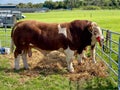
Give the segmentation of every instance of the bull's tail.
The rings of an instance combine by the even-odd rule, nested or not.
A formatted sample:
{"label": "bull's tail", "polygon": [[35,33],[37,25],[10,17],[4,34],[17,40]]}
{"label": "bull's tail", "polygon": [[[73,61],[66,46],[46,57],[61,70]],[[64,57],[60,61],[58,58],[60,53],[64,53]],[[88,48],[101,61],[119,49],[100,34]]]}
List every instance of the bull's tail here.
{"label": "bull's tail", "polygon": [[17,22],[13,27],[11,33],[11,39],[10,50],[11,54],[12,53],[14,49],[14,40],[13,39],[14,31],[18,24],[19,24],[23,21],[19,21],[21,22]]}
{"label": "bull's tail", "polygon": [[13,35],[15,27],[15,25],[14,25],[11,32],[11,39],[10,48],[10,52],[13,53],[14,47]]}

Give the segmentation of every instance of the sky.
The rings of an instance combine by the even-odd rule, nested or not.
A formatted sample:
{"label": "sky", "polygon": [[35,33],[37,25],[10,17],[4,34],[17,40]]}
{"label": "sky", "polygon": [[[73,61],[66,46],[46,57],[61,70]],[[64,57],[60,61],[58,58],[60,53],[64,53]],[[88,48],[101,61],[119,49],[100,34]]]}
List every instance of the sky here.
{"label": "sky", "polygon": [[[35,3],[42,3],[47,0],[0,0],[0,4],[6,4],[10,3],[15,4],[22,3],[26,3],[30,2]],[[54,1],[63,1],[61,0],[51,0]]]}

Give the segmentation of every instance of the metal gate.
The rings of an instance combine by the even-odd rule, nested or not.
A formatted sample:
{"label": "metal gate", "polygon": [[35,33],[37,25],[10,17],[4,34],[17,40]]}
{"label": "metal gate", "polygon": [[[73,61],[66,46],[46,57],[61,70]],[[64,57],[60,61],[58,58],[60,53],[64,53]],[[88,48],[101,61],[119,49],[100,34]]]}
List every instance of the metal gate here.
{"label": "metal gate", "polygon": [[114,32],[113,32],[109,30],[102,29],[105,40],[104,44],[102,49],[99,48],[97,44],[96,51],[97,53],[96,54],[100,60],[104,61],[104,63],[108,66],[109,70],[108,72],[111,78],[116,82],[118,82],[118,86],[119,90],[120,90],[120,33]]}

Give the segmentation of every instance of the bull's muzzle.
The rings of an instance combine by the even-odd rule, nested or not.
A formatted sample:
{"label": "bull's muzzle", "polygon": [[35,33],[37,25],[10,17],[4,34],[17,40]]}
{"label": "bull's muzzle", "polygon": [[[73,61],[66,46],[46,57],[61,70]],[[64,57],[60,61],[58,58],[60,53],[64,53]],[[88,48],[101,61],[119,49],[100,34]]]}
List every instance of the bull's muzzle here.
{"label": "bull's muzzle", "polygon": [[97,37],[96,38],[101,48],[103,46],[104,42],[104,38],[99,36]]}

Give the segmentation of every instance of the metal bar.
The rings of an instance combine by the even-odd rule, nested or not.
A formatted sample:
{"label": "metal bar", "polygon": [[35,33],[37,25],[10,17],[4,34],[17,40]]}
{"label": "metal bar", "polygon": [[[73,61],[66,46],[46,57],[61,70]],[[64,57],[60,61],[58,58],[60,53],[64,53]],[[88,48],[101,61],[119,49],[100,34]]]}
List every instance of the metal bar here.
{"label": "metal bar", "polygon": [[[111,31],[111,33],[118,35],[120,35],[120,33]],[[107,30],[102,28],[103,31],[107,31]]]}
{"label": "metal bar", "polygon": [[120,33],[116,32],[113,32],[111,31],[112,34],[120,35]]}
{"label": "metal bar", "polygon": [[110,65],[100,56],[99,56],[98,52],[96,55],[108,66]]}
{"label": "metal bar", "polygon": [[118,58],[118,90],[120,90],[120,38],[119,36],[119,40],[118,53],[119,53]]}
{"label": "metal bar", "polygon": [[110,69],[110,71],[111,69],[113,73],[117,76],[118,76],[118,74],[115,70],[114,72],[114,69],[109,67]]}
{"label": "metal bar", "polygon": [[[108,57],[110,56],[108,55],[107,55],[104,51],[103,54]],[[101,49],[97,48],[101,53],[102,50]]]}
{"label": "metal bar", "polygon": [[118,66],[118,63],[110,57],[111,61]]}
{"label": "metal bar", "polygon": [[[105,53],[101,51],[103,50],[101,50],[97,48],[99,51],[100,51],[106,56],[111,59],[112,62],[118,66],[118,63],[110,57],[108,57],[110,56]],[[99,55],[98,54],[98,56],[99,56]]]}
{"label": "metal bar", "polygon": [[119,43],[115,41],[111,40],[113,43],[118,45]]}
{"label": "metal bar", "polygon": [[117,53],[116,51],[112,49],[111,51],[115,54],[118,55],[118,51]]}
{"label": "metal bar", "polygon": [[[109,67],[112,68],[111,57],[110,59],[111,55],[112,51],[111,53],[112,45],[112,41],[111,43],[112,35],[110,30],[109,33],[109,46],[110,50],[109,55]],[[111,69],[109,72],[111,76]]]}
{"label": "metal bar", "polygon": [[107,46],[104,44],[105,48],[106,48],[110,50],[115,54],[118,55],[118,52],[114,51],[116,50],[111,49]]}
{"label": "metal bar", "polygon": [[97,54],[97,55],[108,67],[117,77],[118,75],[118,73],[112,68],[110,66],[102,57]]}

